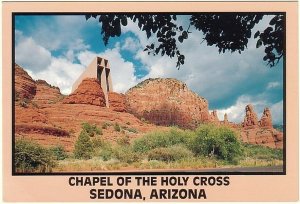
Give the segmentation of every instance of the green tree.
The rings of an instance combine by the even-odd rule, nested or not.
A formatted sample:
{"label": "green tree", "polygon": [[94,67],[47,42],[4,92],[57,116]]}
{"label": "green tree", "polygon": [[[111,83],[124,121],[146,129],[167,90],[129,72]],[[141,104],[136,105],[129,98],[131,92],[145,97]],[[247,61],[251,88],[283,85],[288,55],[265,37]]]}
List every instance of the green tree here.
{"label": "green tree", "polygon": [[[216,46],[220,53],[225,51],[238,52],[240,53],[246,49],[250,38],[252,37],[252,30],[256,24],[260,22],[264,15],[260,13],[215,13],[213,14],[201,13],[190,15],[189,25],[178,25],[177,19],[177,15],[169,14],[104,14],[100,15],[94,14],[87,14],[86,19],[93,17],[97,19],[101,25],[101,34],[105,45],[107,45],[110,37],[119,37],[121,34],[122,27],[127,26],[129,19],[136,23],[141,31],[145,32],[149,39],[154,34],[156,40],[152,43],[146,46],[144,50],[151,54],[156,55],[160,54],[162,56],[166,54],[169,58],[177,57],[177,68],[184,64],[185,57],[180,51],[178,45],[188,38],[192,28],[203,33],[203,41],[206,41],[208,46]],[[284,25],[285,15],[280,13],[275,15],[270,21],[268,26],[263,30],[256,32],[254,36],[257,40],[257,48],[261,46],[265,46],[265,55],[263,59],[271,67],[275,66],[283,56],[284,52]]]}
{"label": "green tree", "polygon": [[195,153],[199,155],[210,156],[216,156],[217,158],[229,161],[232,161],[242,154],[242,147],[241,143],[238,138],[236,133],[228,127],[218,127],[209,123],[208,125],[202,125],[195,131],[196,135],[191,142],[191,147]]}
{"label": "green tree", "polygon": [[80,159],[88,159],[92,158],[93,152],[94,152],[93,145],[92,141],[91,141],[89,136],[87,132],[84,130],[82,130],[75,144],[74,154],[75,158]]}

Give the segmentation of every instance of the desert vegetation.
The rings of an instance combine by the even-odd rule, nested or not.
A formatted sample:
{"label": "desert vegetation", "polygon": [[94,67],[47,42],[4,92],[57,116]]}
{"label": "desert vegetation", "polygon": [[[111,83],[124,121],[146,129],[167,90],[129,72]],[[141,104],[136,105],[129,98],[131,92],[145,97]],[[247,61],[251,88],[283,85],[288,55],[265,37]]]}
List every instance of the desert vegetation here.
{"label": "desert vegetation", "polygon": [[56,165],[56,160],[55,155],[57,154],[53,153],[57,150],[53,150],[45,148],[38,144],[32,141],[23,139],[21,139],[16,141],[15,146],[15,157],[14,159],[16,172],[23,172],[21,173],[28,172],[43,172],[41,173],[47,172],[51,172],[53,167]]}
{"label": "desert vegetation", "polygon": [[127,134],[122,136],[114,143],[108,141],[102,138],[102,130],[112,125],[117,132],[123,128],[118,124],[103,124],[101,128],[89,123],[82,123],[82,130],[75,143],[74,151],[67,154],[62,146],[51,147],[47,149],[35,143],[23,139],[16,141],[15,161],[17,172],[49,172],[53,171],[57,172],[90,171],[133,169],[194,169],[207,168],[249,166],[263,166],[282,165],[283,151],[280,149],[273,149],[261,146],[242,143],[238,137],[238,133],[227,127],[210,124],[203,124],[194,130],[183,130],[176,127],[172,127],[167,131],[153,131],[131,141]]}

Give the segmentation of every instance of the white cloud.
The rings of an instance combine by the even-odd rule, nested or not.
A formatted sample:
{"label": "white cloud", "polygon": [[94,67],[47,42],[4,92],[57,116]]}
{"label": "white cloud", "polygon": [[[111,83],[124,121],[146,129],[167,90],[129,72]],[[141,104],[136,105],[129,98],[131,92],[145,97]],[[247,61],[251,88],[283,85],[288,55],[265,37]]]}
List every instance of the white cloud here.
{"label": "white cloud", "polygon": [[272,116],[273,124],[282,124],[283,105],[283,101],[277,102],[279,103],[271,104],[269,103],[264,100],[258,100],[254,97],[243,95],[238,98],[238,99],[235,104],[227,108],[223,109],[217,109],[217,113],[220,120],[223,120],[225,112],[226,114],[227,112],[228,119],[229,121],[237,123],[241,123],[243,121],[245,114],[245,109],[246,105],[251,104],[252,104],[259,120],[262,116],[264,108],[269,107],[271,111]]}
{"label": "white cloud", "polygon": [[[95,52],[89,51],[83,51],[84,52],[80,52],[78,55],[78,59],[82,65],[85,65],[83,66],[87,67],[97,55]],[[104,56],[99,56],[102,57]]]}
{"label": "white cloud", "polygon": [[32,69],[30,70],[37,71],[42,70],[49,66],[51,62],[51,54],[48,50],[43,47],[39,45],[30,37],[31,38],[25,38],[19,39],[19,43],[16,45],[15,50],[15,58],[16,62],[25,68]]}
{"label": "white cloud", "polygon": [[138,40],[131,37],[127,37],[125,40],[125,41],[121,48],[123,50],[127,50],[133,53],[135,53],[140,47],[141,49],[141,46]]}
{"label": "white cloud", "polygon": [[71,88],[74,82],[80,75],[83,71],[84,70],[84,66],[80,64],[75,64],[68,60],[64,58],[60,58],[52,57],[51,62],[51,63],[46,69],[42,70],[39,72],[34,72],[30,70],[26,70],[31,77],[36,80],[41,79],[46,81],[50,84],[59,87],[62,94],[70,94],[71,92]]}
{"label": "white cloud", "polygon": [[78,51],[89,49],[90,47],[90,45],[86,45],[83,40],[84,39],[77,38],[79,39],[77,39],[74,41],[70,42],[69,49],[77,51],[80,50]]}
{"label": "white cloud", "polygon": [[283,110],[283,102],[282,100],[277,103],[273,104],[270,108],[272,116],[273,122],[273,124],[283,124],[283,120],[282,116]]}
{"label": "white cloud", "polygon": [[253,103],[253,102],[249,96],[240,96],[235,104],[225,109],[218,109],[217,112],[218,116],[220,120],[223,120],[225,112],[226,114],[227,112],[228,119],[229,121],[237,123],[241,123],[242,122],[245,115],[245,109],[246,105],[251,104],[253,105],[256,112],[257,114],[257,109],[256,107],[259,103],[260,105],[262,103],[260,102]]}
{"label": "white cloud", "polygon": [[267,89],[270,89],[280,87],[281,83],[279,82],[269,82],[267,85]]}
{"label": "white cloud", "polygon": [[53,57],[52,60],[51,65],[45,70],[36,74],[36,77],[40,79],[44,79],[45,80],[52,85],[57,86],[60,88],[62,93],[65,94],[70,94],[72,85],[74,82],[80,75],[83,72],[84,68],[81,64],[74,64],[66,59],[62,58],[57,58]]}
{"label": "white cloud", "polygon": [[21,34],[23,33],[18,33],[18,41],[16,45],[16,54],[15,52],[16,59],[16,63],[25,68],[28,73],[34,80],[41,79],[46,80],[50,85],[58,86],[63,94],[69,94],[71,91],[71,87],[73,83],[79,76],[83,72],[84,66],[80,64],[73,63],[74,54],[72,50],[69,50],[66,54],[66,58],[61,57],[57,57],[51,56],[51,52],[42,46],[37,43],[32,37],[26,37]]}
{"label": "white cloud", "polygon": [[84,15],[57,15],[53,16],[41,16],[35,19],[33,26],[28,34],[39,44],[50,51],[54,51],[60,49],[73,49],[77,47],[75,46],[81,45],[77,48],[83,48],[80,41],[84,42],[80,38],[81,33],[80,33],[83,27],[92,26],[98,26],[97,22],[92,20],[86,21]]}

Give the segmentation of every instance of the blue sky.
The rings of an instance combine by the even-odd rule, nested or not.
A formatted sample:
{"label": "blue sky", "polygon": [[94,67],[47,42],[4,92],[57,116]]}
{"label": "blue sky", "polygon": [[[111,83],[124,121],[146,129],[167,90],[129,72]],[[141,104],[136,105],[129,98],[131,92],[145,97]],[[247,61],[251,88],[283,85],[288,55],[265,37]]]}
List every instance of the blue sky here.
{"label": "blue sky", "polygon": [[[252,103],[260,119],[265,106],[271,108],[274,123],[282,123],[283,113],[283,68],[282,61],[272,68],[268,67],[262,59],[264,55],[264,48],[255,49],[256,41],[251,39],[246,50],[242,54],[232,53],[219,54],[217,48],[206,46],[202,41],[202,33],[193,30],[189,37],[180,47],[181,51],[185,56],[185,63],[178,71],[176,67],[176,59],[171,59],[166,56],[150,56],[142,50],[155,39],[147,39],[146,35],[138,29],[137,25],[129,21],[127,26],[122,28],[122,35],[118,38],[111,38],[107,47],[102,42],[100,26],[96,19],[91,18],[87,22],[83,15],[51,15],[43,16],[17,15],[15,19],[15,59],[17,63],[27,70],[34,79],[43,79],[53,85],[58,86],[63,94],[69,94],[73,83],[95,56],[101,56],[109,60],[110,64],[114,91],[124,93],[131,87],[143,80],[152,77],[176,78],[186,83],[191,90],[208,99],[210,110],[218,110],[218,115],[221,120],[226,112],[230,121],[241,122],[244,116],[244,109],[247,104]],[[257,30],[262,30],[267,24],[271,16],[266,16],[254,29],[253,33]],[[179,16],[178,24],[187,25],[189,16]]]}

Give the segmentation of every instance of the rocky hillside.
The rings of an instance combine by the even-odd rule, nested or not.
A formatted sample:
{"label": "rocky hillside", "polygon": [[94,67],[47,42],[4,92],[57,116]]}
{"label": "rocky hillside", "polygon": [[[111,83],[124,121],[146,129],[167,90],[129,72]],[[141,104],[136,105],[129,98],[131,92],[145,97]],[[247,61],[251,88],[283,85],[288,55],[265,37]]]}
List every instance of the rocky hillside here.
{"label": "rocky hillside", "polygon": [[35,81],[28,75],[26,71],[22,69],[19,65],[15,64],[15,98],[16,100],[27,99],[31,100],[35,95],[36,93],[36,89],[37,89]]}
{"label": "rocky hillside", "polygon": [[[15,134],[16,138],[25,138],[32,139],[46,146],[63,145],[69,151],[73,150],[75,141],[81,130],[81,123],[86,122],[91,124],[95,124],[100,128],[105,124],[106,128],[102,130],[104,139],[115,142],[120,138],[127,136],[131,139],[137,138],[141,135],[158,128],[163,130],[167,127],[157,127],[154,125],[143,122],[131,114],[124,112],[124,106],[125,102],[120,95],[116,93],[113,99],[111,108],[102,107],[103,103],[93,99],[94,95],[99,94],[99,87],[91,80],[85,81],[83,85],[78,88],[74,93],[67,97],[63,96],[57,87],[53,87],[44,81],[40,80],[35,81],[28,75],[26,71],[19,66],[15,64],[15,92],[18,97],[15,97]],[[121,131],[117,131],[113,128],[116,123],[121,127]],[[78,97],[85,93],[90,93],[89,96]],[[84,92],[85,87],[89,87],[89,91]],[[85,102],[81,99],[87,99]],[[92,87],[96,87],[95,91]]]}
{"label": "rocky hillside", "polygon": [[148,79],[140,83],[126,92],[126,108],[128,112],[143,120],[149,121],[157,125],[167,125],[165,126],[176,125],[185,128],[192,128],[197,127],[199,123],[209,121],[210,117],[208,109],[208,101],[204,98],[199,96],[187,88],[187,85],[175,79],[166,78],[168,79],[155,78],[157,79]]}
{"label": "rocky hillside", "polygon": [[42,106],[49,103],[54,103],[57,101],[61,100],[64,96],[60,93],[60,89],[57,87],[53,86],[49,84],[44,80],[36,80],[35,83],[37,88],[36,89],[36,93],[32,101],[37,104],[41,106]]}
{"label": "rocky hillside", "polygon": [[[115,141],[123,136],[127,136],[131,139],[139,137],[147,132],[159,129],[167,130],[169,126],[175,125],[184,128],[195,128],[201,123],[205,122],[220,125],[225,125],[238,131],[242,140],[247,143],[263,145],[273,148],[283,148],[283,133],[273,128],[271,112],[267,107],[263,113],[259,121],[252,104],[247,105],[245,109],[245,118],[240,124],[236,124],[229,121],[226,113],[223,120],[219,120],[216,110],[209,113],[208,101],[204,98],[189,90],[185,84],[175,79],[149,79],[144,81],[127,91],[125,95],[112,92],[108,93],[109,108],[106,107],[104,94],[99,83],[96,79],[89,78],[84,80],[72,94],[65,96],[61,94],[59,88],[53,86],[42,80],[35,81],[28,75],[26,71],[19,66],[15,64],[15,135],[17,138],[24,137],[33,139],[44,145],[56,145],[60,144],[66,147],[67,150],[72,150],[74,146],[75,141],[81,130],[81,123],[86,122],[101,127],[106,124],[103,130],[103,138],[111,141]],[[121,131],[117,131],[113,128],[116,123],[121,127]]]}

